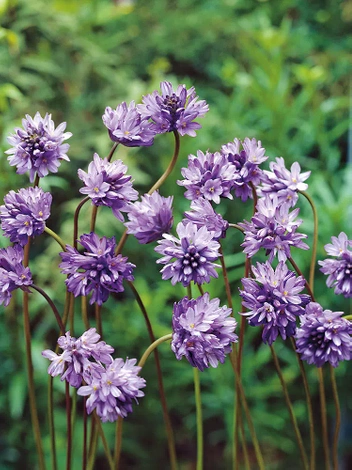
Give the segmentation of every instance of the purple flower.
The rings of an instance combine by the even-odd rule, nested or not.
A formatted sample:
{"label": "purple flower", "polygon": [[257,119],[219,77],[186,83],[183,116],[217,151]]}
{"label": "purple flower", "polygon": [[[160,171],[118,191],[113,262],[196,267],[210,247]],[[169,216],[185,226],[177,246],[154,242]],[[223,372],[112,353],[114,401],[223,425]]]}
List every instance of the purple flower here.
{"label": "purple flower", "polygon": [[348,246],[352,246],[352,240],[348,240],[347,235],[343,232],[341,232],[338,237],[332,237],[332,244],[325,245],[325,249],[328,255],[336,257],[338,259],[327,259],[318,262],[321,266],[320,271],[329,276],[328,277],[326,282],[328,287],[334,287],[334,291],[337,295],[342,294],[347,298],[352,297],[352,251],[348,249]]}
{"label": "purple flower", "polygon": [[292,208],[295,205],[298,199],[297,191],[305,191],[309,185],[303,182],[310,176],[310,171],[302,173],[298,162],[294,162],[291,167],[291,171],[286,169],[284,159],[281,157],[277,157],[275,162],[269,164],[271,171],[264,170],[264,173],[262,177],[262,185],[258,191],[258,195],[271,195],[276,194],[279,203],[289,203]]}
{"label": "purple flower", "polygon": [[221,238],[226,238],[226,231],[229,225],[227,221],[223,219],[221,215],[215,212],[211,204],[208,200],[201,198],[194,200],[191,204],[191,211],[185,212],[184,215],[188,220],[195,224],[199,228],[206,226],[207,230],[214,233],[213,238],[218,241]]}
{"label": "purple flower", "polygon": [[128,147],[149,146],[153,144],[155,133],[152,129],[148,119],[142,117],[135,105],[134,100],[127,106],[126,101],[116,107],[114,111],[111,107],[107,107],[103,116],[102,117],[104,124],[108,129],[110,138],[114,141]]}
{"label": "purple flower", "polygon": [[127,233],[134,235],[141,244],[145,244],[156,241],[161,238],[162,234],[170,231],[173,223],[172,206],[173,198],[172,196],[167,198],[161,196],[157,190],[151,194],[146,194],[142,196],[141,200],[129,205],[127,214],[130,221],[124,223],[127,228]]}
{"label": "purple flower", "polygon": [[45,193],[40,187],[31,187],[26,189],[21,189],[17,192],[11,191],[5,196],[4,200],[5,204],[0,207],[1,226],[6,236],[10,238],[10,241],[14,243],[18,242],[23,246],[27,244],[29,236],[36,236],[42,234],[45,228],[45,221],[50,216],[50,212],[52,197],[50,193]]}
{"label": "purple flower", "polygon": [[187,90],[185,85],[179,85],[175,92],[170,82],[165,81],[160,83],[162,95],[157,91],[143,97],[143,104],[136,106],[144,119],[151,119],[152,123],[152,128],[157,134],[176,131],[182,136],[187,134],[193,137],[196,136],[195,130],[202,128],[199,123],[193,122],[196,118],[204,116],[209,110],[207,103],[203,100],[198,101],[198,96],[196,96],[194,86]]}
{"label": "purple flower", "polygon": [[184,355],[192,366],[197,368],[201,371],[210,366],[217,367],[219,362],[223,364],[226,354],[231,352],[231,343],[237,342],[238,338],[234,331],[237,325],[236,319],[230,317],[232,310],[226,306],[220,307],[220,300],[216,298],[212,300],[208,299],[210,294],[206,293],[196,299],[189,299],[185,297],[179,302],[174,304],[173,313],[173,332],[171,348],[179,361]]}
{"label": "purple flower", "polygon": [[189,155],[188,160],[188,168],[181,168],[181,174],[186,179],[177,181],[178,185],[186,187],[185,198],[192,200],[202,198],[212,201],[216,203],[220,203],[220,197],[226,197],[233,200],[233,197],[230,192],[233,186],[236,170],[235,166],[230,163],[225,155],[221,155],[219,152],[213,153],[198,151],[197,156]]}
{"label": "purple flower", "polygon": [[86,404],[88,415],[95,409],[102,422],[115,422],[119,416],[123,418],[129,413],[133,411],[132,408],[133,401],[139,402],[136,399],[145,395],[140,389],[145,387],[146,381],[137,375],[142,368],[136,365],[136,359],[126,359],[126,363],[121,359],[115,359],[102,373],[100,377],[92,377],[91,381],[87,381],[88,385],[80,387],[77,392],[81,396],[89,396]]}
{"label": "purple flower", "polygon": [[[62,381],[66,380],[70,385],[77,388],[81,386],[83,380],[90,382],[93,378],[100,377],[105,370],[100,363],[109,364],[113,362],[111,354],[115,350],[103,341],[99,341],[100,337],[95,328],[89,328],[82,336],[77,339],[71,336],[69,332],[59,338],[57,342],[63,352],[59,355],[50,350],[43,350],[42,355],[51,361],[48,371],[49,375],[53,377],[60,375]],[[100,362],[93,362],[89,359],[93,359]]]}
{"label": "purple flower", "polygon": [[28,292],[28,286],[33,284],[31,272],[29,268],[23,266],[23,249],[20,245],[15,245],[11,247],[0,249],[0,305],[8,306],[12,296],[11,292],[19,287],[24,291]]}
{"label": "purple flower", "polygon": [[104,205],[112,208],[113,213],[119,220],[123,222],[124,218],[121,211],[127,211],[127,204],[131,201],[138,199],[138,192],[132,188],[131,176],[126,175],[127,168],[120,159],[109,163],[107,158],[102,159],[95,153],[92,162],[89,164],[87,173],[80,169],[78,171],[79,178],[85,183],[85,187],[80,189],[81,194],[86,194],[92,199],[92,203],[97,206]]}
{"label": "purple flower", "polygon": [[16,133],[8,137],[8,141],[13,147],[4,153],[11,155],[7,158],[11,166],[17,166],[17,174],[23,174],[29,171],[30,181],[33,182],[36,174],[40,177],[44,177],[50,172],[56,173],[60,164],[60,160],[70,160],[66,154],[69,148],[69,144],[62,143],[73,135],[69,132],[65,133],[66,123],[62,123],[55,129],[54,123],[51,118],[51,114],[46,114],[43,119],[38,111],[33,119],[29,114],[22,121],[23,129],[19,128],[15,129]]}
{"label": "purple flower", "polygon": [[310,364],[314,364],[318,367],[322,367],[327,361],[334,367],[338,367],[340,360],[351,360],[352,344],[352,325],[347,319],[341,318],[342,312],[333,312],[329,310],[323,310],[319,303],[311,302],[306,307],[306,314],[301,316],[301,324],[296,333],[296,340],[297,352],[301,355],[301,359],[306,361]]}
{"label": "purple flower", "polygon": [[116,242],[114,237],[110,238],[105,237],[99,238],[95,233],[81,235],[79,242],[85,249],[84,253],[80,254],[76,249],[68,245],[66,247],[68,251],[60,253],[62,260],[60,266],[62,273],[69,275],[66,281],[68,291],[74,293],[75,297],[80,296],[88,296],[91,292],[90,304],[96,303],[100,305],[107,300],[110,292],[118,293],[124,291],[123,282],[124,279],[131,281],[134,279],[132,272],[135,266],[131,263],[127,262],[127,257],[123,257],[121,254],[115,255]]}
{"label": "purple flower", "polygon": [[278,266],[274,270],[268,261],[264,264],[257,263],[256,267],[251,268],[256,279],[247,278],[243,278],[242,282],[244,289],[239,291],[243,300],[242,305],[251,311],[241,314],[248,317],[250,326],[264,325],[262,337],[264,343],[272,344],[276,339],[279,334],[284,340],[294,335],[296,330],[296,317],[305,313],[305,307],[310,300],[310,296],[303,294],[298,294],[304,289],[305,281],[302,276],[296,277],[295,273],[289,270],[283,262],[279,262]]}
{"label": "purple flower", "polygon": [[[221,153],[226,156],[228,160],[235,168],[235,172],[233,184],[236,197],[240,197],[243,201],[247,201],[248,197],[252,197],[252,191],[250,183],[256,186],[260,183],[263,172],[258,166],[268,158],[265,154],[265,150],[261,145],[261,141],[247,138],[242,142],[235,138],[234,141],[222,146]],[[240,145],[244,148],[240,151]]]}
{"label": "purple flower", "polygon": [[252,222],[245,221],[239,224],[244,230],[245,238],[242,244],[245,253],[251,258],[261,247],[265,249],[271,263],[277,254],[279,261],[285,261],[291,256],[290,251],[291,247],[295,247],[303,249],[309,249],[308,245],[302,241],[308,235],[295,232],[302,222],[302,219],[295,220],[299,212],[298,208],[289,212],[290,205],[286,204],[279,204],[277,197],[275,195],[272,199],[268,197],[258,199],[257,211],[250,221]]}
{"label": "purple flower", "polygon": [[192,280],[198,284],[209,283],[211,277],[217,278],[218,275],[214,268],[219,266],[213,263],[219,256],[219,252],[220,244],[214,240],[214,232],[210,232],[204,227],[199,228],[194,224],[188,221],[183,221],[178,224],[176,229],[179,239],[171,235],[167,234],[163,235],[164,239],[159,241],[155,251],[163,255],[163,257],[156,262],[160,264],[165,264],[161,271],[163,280],[170,279],[173,285],[180,281],[184,286],[188,286]]}

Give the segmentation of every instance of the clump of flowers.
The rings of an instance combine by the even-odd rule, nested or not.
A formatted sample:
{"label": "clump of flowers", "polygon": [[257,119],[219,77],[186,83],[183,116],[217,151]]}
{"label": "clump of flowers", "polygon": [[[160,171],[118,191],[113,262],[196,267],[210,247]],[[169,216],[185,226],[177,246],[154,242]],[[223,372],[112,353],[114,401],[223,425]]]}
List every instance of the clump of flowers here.
{"label": "clump of flowers", "polygon": [[184,355],[192,366],[197,368],[201,371],[210,366],[217,367],[219,362],[223,363],[227,354],[232,350],[231,343],[237,342],[238,338],[234,331],[237,325],[236,319],[230,317],[232,310],[226,306],[220,307],[220,300],[217,298],[210,300],[208,292],[196,299],[189,299],[185,297],[179,302],[174,304],[173,313],[173,331],[171,347],[179,361]]}
{"label": "clump of flowers", "polygon": [[108,128],[109,134],[112,141],[117,142],[127,147],[150,146],[153,144],[155,133],[152,129],[150,124],[147,118],[142,117],[135,104],[133,100],[127,107],[126,102],[120,103],[114,111],[111,107],[106,107],[104,115],[102,117],[104,125]]}
{"label": "clump of flowers", "polygon": [[159,241],[155,251],[165,256],[156,261],[157,263],[166,265],[161,270],[163,280],[170,279],[173,285],[180,281],[186,287],[192,281],[198,284],[209,283],[211,277],[219,277],[214,268],[219,266],[213,263],[219,256],[219,252],[220,244],[214,238],[214,232],[209,232],[205,226],[198,229],[198,226],[188,221],[183,221],[178,224],[176,229],[179,239],[169,234],[163,234],[164,239]]}
{"label": "clump of flowers", "polygon": [[127,214],[129,221],[124,223],[126,225],[128,234],[133,234],[141,244],[146,244],[160,239],[163,233],[167,233],[171,230],[173,222],[172,207],[173,197],[162,197],[157,190],[150,194],[146,194],[140,198],[142,200],[129,205]]}
{"label": "clump of flowers", "polygon": [[330,310],[324,310],[319,303],[311,302],[306,307],[305,315],[300,316],[301,324],[296,333],[296,340],[297,352],[301,355],[301,359],[320,368],[328,361],[334,368],[338,366],[340,361],[351,359],[352,351],[352,326],[351,322],[341,317],[344,312],[333,312]]}
{"label": "clump of flowers", "polygon": [[68,144],[63,142],[73,135],[69,132],[64,132],[67,123],[61,123],[56,129],[50,114],[46,114],[43,118],[38,111],[33,118],[27,114],[25,119],[22,120],[23,128],[15,128],[16,133],[8,137],[8,141],[13,147],[5,152],[10,155],[8,159],[11,166],[17,166],[17,174],[23,174],[29,171],[30,181],[33,182],[36,174],[40,177],[45,177],[49,172],[56,173],[62,160],[70,161],[66,154],[69,148]]}
{"label": "clump of flowers", "polygon": [[213,239],[218,240],[221,238],[225,238],[227,229],[228,229],[229,225],[228,221],[224,220],[223,217],[214,210],[211,204],[208,200],[201,198],[194,200],[191,204],[191,211],[186,211],[184,214],[185,218],[192,222],[199,228],[205,226],[208,231],[214,232]]}
{"label": "clump of flowers", "polygon": [[105,205],[112,208],[113,215],[123,222],[124,218],[121,211],[127,211],[127,206],[130,201],[135,201],[138,197],[138,192],[132,188],[132,177],[126,174],[127,166],[123,164],[121,160],[109,162],[107,158],[102,159],[95,153],[92,161],[88,167],[88,172],[78,169],[78,177],[85,183],[85,187],[81,188],[80,193],[88,195],[91,199],[93,204],[97,206]]}
{"label": "clump of flowers", "polygon": [[247,316],[251,326],[263,326],[262,338],[264,343],[272,344],[279,335],[285,340],[285,339],[294,335],[296,331],[296,321],[297,317],[305,313],[305,308],[310,300],[310,296],[299,293],[305,288],[305,279],[301,276],[296,277],[295,273],[289,270],[283,261],[279,263],[275,271],[268,261],[263,264],[259,263],[251,268],[256,279],[248,278],[242,278],[243,290],[240,290],[240,294],[243,300],[241,304],[249,310],[247,313],[241,313],[241,315]]}
{"label": "clump of flowers", "polygon": [[23,248],[17,244],[11,247],[0,249],[0,306],[2,303],[5,307],[9,305],[12,295],[11,293],[18,288],[28,292],[28,286],[33,284],[31,272],[29,268],[23,266],[23,259],[24,257]]}
{"label": "clump of flowers", "polygon": [[118,293],[124,291],[123,280],[133,281],[134,279],[132,272],[135,265],[127,261],[127,257],[123,257],[121,254],[115,255],[116,242],[114,237],[110,238],[104,237],[100,238],[93,231],[89,234],[85,234],[80,237],[79,242],[85,250],[83,254],[79,254],[78,250],[68,245],[66,247],[67,251],[60,253],[63,262],[60,264],[61,272],[68,275],[66,282],[68,291],[74,293],[75,297],[80,296],[87,296],[91,293],[90,304],[96,303],[100,305],[108,299],[110,292]]}
{"label": "clump of flowers", "polygon": [[352,246],[352,240],[349,240],[347,236],[344,232],[341,232],[338,237],[333,236],[331,239],[333,243],[325,245],[325,250],[328,255],[336,257],[336,259],[327,259],[318,262],[321,266],[320,271],[329,276],[328,277],[326,283],[328,287],[334,287],[334,291],[337,295],[341,294],[347,298],[352,297],[352,251],[348,249],[348,246]]}
{"label": "clump of flowers", "polygon": [[0,208],[1,227],[7,237],[9,237],[12,243],[18,243],[23,246],[27,244],[29,236],[37,236],[44,232],[45,226],[45,221],[49,218],[52,199],[51,194],[44,192],[40,187],[31,187],[26,189],[22,188],[18,192],[10,191],[4,198],[4,204]]}
{"label": "clump of flowers", "polygon": [[143,104],[138,105],[137,107],[143,119],[150,119],[152,123],[152,129],[159,134],[176,131],[181,135],[196,136],[196,130],[200,129],[201,125],[193,120],[204,116],[208,112],[209,108],[205,100],[198,100],[194,87],[187,90],[186,85],[179,85],[175,91],[172,85],[168,80],[160,83],[161,90],[161,94],[157,91],[143,97]]}

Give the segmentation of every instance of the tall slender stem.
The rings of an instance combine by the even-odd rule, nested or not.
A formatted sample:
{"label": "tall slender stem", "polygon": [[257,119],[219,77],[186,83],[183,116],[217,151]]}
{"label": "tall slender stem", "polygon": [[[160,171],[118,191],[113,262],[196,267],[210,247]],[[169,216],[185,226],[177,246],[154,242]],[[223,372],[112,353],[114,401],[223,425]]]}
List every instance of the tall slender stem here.
{"label": "tall slender stem", "polygon": [[316,208],[314,203],[312,199],[309,195],[309,194],[303,191],[299,191],[299,193],[303,195],[308,201],[312,209],[313,215],[314,226],[313,239],[313,243],[311,261],[310,266],[309,283],[311,287],[312,290],[314,290],[314,283],[315,269],[317,249],[318,237],[318,216]]}
{"label": "tall slender stem", "polygon": [[116,432],[115,441],[115,445],[114,460],[115,470],[118,470],[119,466],[119,462],[121,453],[122,441],[123,420],[123,418],[119,416],[117,422]]}
{"label": "tall slender stem", "polygon": [[326,412],[326,401],[325,394],[324,379],[322,366],[316,370],[318,370],[319,386],[320,402],[321,414],[322,426],[323,448],[324,448],[325,466],[326,470],[330,470],[330,453],[328,435],[327,421]]}
{"label": "tall slender stem", "polygon": [[202,411],[201,398],[200,381],[199,372],[198,368],[194,367],[194,385],[195,393],[196,413],[197,435],[197,461],[196,470],[203,470],[203,428]]}
{"label": "tall slender stem", "polygon": [[61,335],[65,335],[65,327],[63,323],[60,315],[55,305],[52,300],[45,291],[38,286],[32,283],[31,287],[42,295],[48,303],[52,310],[54,314],[60,330]]}
{"label": "tall slender stem", "polygon": [[64,252],[65,250],[66,252],[66,246],[64,242],[61,238],[61,237],[48,227],[46,226],[44,230],[46,233],[56,240],[59,245],[60,245]]}
{"label": "tall slender stem", "polygon": [[80,211],[84,204],[90,200],[90,196],[86,196],[78,205],[75,211],[74,216],[74,221],[73,240],[73,245],[76,249],[77,248],[78,230],[78,223]]}
{"label": "tall slender stem", "polygon": [[171,333],[161,337],[152,343],[146,350],[142,356],[138,364],[139,367],[143,367],[146,361],[150,355],[154,350],[157,347],[164,342],[172,339],[172,333]]}
{"label": "tall slender stem", "polygon": [[69,390],[69,384],[66,380],[65,384],[66,398],[66,412],[67,434],[67,449],[66,466],[66,470],[70,470],[71,469],[71,465],[72,443],[72,432],[71,411],[71,400]]}
{"label": "tall slender stem", "polygon": [[57,470],[57,460],[56,451],[55,432],[54,415],[53,396],[53,377],[49,375],[48,382],[48,418],[49,424],[50,442],[51,462],[51,466],[52,470]]}
{"label": "tall slender stem", "polygon": [[[301,276],[305,279],[301,271],[298,266],[293,259],[292,257],[288,258],[288,259],[299,276]],[[313,302],[315,301],[314,295],[310,285],[306,279],[305,282],[305,286],[308,292],[311,297]]]}
{"label": "tall slender stem", "polygon": [[333,469],[338,470],[338,446],[339,434],[341,422],[341,413],[339,401],[338,392],[336,381],[335,372],[334,368],[330,365],[331,384],[332,384],[333,395],[336,412],[335,420],[335,428],[333,442]]}
{"label": "tall slender stem", "polygon": [[114,470],[114,462],[112,456],[103,430],[100,419],[97,415],[98,414],[94,413],[94,418],[96,421],[96,425],[98,429],[98,433],[99,433],[102,440],[103,445],[105,454],[109,464],[110,470]]}
{"label": "tall slender stem", "polygon": [[85,395],[84,399],[83,412],[83,443],[82,464],[82,470],[86,470],[87,466],[87,435],[88,421],[87,416],[88,418],[86,406],[87,398]]}
{"label": "tall slender stem", "polygon": [[95,304],[95,315],[96,321],[97,331],[102,338],[103,333],[102,328],[101,310],[101,306],[100,306],[97,304]]}
{"label": "tall slender stem", "polygon": [[114,153],[117,148],[119,144],[118,142],[115,142],[112,147],[107,158],[108,162],[110,162]]}

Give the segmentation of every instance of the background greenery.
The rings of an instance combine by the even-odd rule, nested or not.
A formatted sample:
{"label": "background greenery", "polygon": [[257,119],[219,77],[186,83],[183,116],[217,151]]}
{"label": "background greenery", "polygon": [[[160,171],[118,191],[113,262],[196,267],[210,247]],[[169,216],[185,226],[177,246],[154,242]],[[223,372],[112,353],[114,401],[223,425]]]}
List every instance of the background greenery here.
{"label": "background greenery", "polygon": [[[348,144],[350,93],[352,4],[350,0],[271,0],[168,0],[111,1],[67,0],[0,0],[0,180],[1,198],[10,190],[28,186],[28,178],[9,167],[4,153],[9,147],[6,138],[27,114],[51,112],[56,124],[67,121],[67,130],[73,133],[69,155],[72,163],[63,163],[58,174],[42,179],[42,186],[54,194],[54,204],[49,226],[70,242],[73,211],[80,199],[76,169],[86,168],[95,152],[106,156],[111,145],[101,119],[106,106],[116,107],[122,101],[141,101],[142,95],[157,90],[162,79],[194,86],[201,99],[206,99],[210,108],[196,139],[182,137],[179,163],[162,191],[164,195],[175,194],[175,221],[179,221],[188,204],[176,182],[189,154],[201,149],[214,151],[235,138],[254,137],[261,140],[270,157],[284,156],[288,165],[297,160],[305,171],[310,168],[309,191],[318,205],[320,220],[318,258],[324,259],[323,245],[342,230],[351,235],[352,148]],[[3,428],[0,439],[0,469],[36,468],[27,397],[21,310],[21,298],[17,297],[8,309],[1,309],[0,423]],[[259,331],[251,329],[246,332],[243,378],[256,427],[269,469],[298,469],[297,448],[268,348],[261,344]],[[167,447],[156,386],[154,364],[150,361],[142,372],[147,381],[146,396],[125,423],[123,446],[122,468],[141,469],[168,468]],[[206,466],[210,469],[230,469],[232,424],[233,376],[228,362],[221,367],[202,373]],[[195,468],[195,425],[192,371],[185,361],[177,362],[165,344],[160,350],[170,411],[175,429],[178,455],[183,469]],[[142,246],[130,238],[124,251],[136,265],[136,283],[152,319],[157,337],[170,331],[172,304],[184,295],[183,289],[161,281],[153,246]],[[142,317],[130,291],[126,292],[109,300],[103,309],[104,339],[115,347],[117,356],[139,357],[149,342]],[[42,299],[33,293],[31,307],[33,351],[39,408],[47,456],[49,449],[46,416],[47,361],[41,357],[41,350],[55,345],[57,334],[55,322]],[[127,164],[139,191],[144,193],[164,170],[172,153],[173,142],[171,134],[157,137],[154,147],[138,149],[119,148],[117,156]],[[41,235],[33,244],[31,268],[37,283],[44,287],[61,309],[64,294],[63,277],[56,268],[59,260],[57,245]],[[304,438],[308,434],[306,412],[301,384],[292,350],[280,341],[274,344],[281,360]],[[350,468],[352,455],[346,446],[351,433],[351,402],[348,384],[352,377],[347,365],[343,363],[337,371],[344,417],[341,439],[341,468]],[[243,257],[240,252],[241,237],[232,232],[226,240],[226,258],[234,294],[243,275]],[[55,383],[56,417],[61,468],[65,460],[65,415],[62,383],[57,379]],[[325,288],[325,279],[317,272],[316,296],[325,308],[348,311],[349,303]],[[99,211],[98,230],[101,235],[120,237],[124,227],[107,211]],[[234,223],[251,216],[251,205],[235,202],[221,204],[223,213]],[[304,222],[302,229],[312,238],[312,216],[304,199],[300,204]],[[221,281],[213,281],[209,287],[210,293],[226,302]],[[75,448],[79,450],[73,468],[79,468],[81,416],[78,412]],[[313,368],[308,370],[313,393],[317,394],[317,375]],[[297,260],[306,272],[310,255],[297,253]],[[81,231],[88,231],[89,209],[83,211]],[[96,468],[107,468],[100,448]],[[75,326],[77,336],[83,332],[83,325],[78,317]],[[106,424],[108,439],[113,443],[113,425]],[[315,418],[319,430],[319,403],[317,398]],[[239,296],[235,295],[235,310],[240,308]],[[8,239],[0,238],[1,246],[8,246]],[[333,411],[328,387],[329,410]]]}

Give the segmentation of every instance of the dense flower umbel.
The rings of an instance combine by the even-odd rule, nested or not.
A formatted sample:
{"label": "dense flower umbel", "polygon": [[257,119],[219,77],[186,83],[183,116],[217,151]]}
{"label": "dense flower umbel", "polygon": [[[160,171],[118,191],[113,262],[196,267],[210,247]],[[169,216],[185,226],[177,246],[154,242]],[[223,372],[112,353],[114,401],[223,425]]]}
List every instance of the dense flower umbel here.
{"label": "dense flower umbel", "polygon": [[262,177],[262,186],[258,189],[258,194],[263,195],[267,194],[270,195],[276,194],[279,203],[289,203],[292,208],[295,205],[298,199],[297,191],[305,191],[309,185],[303,182],[309,177],[311,172],[309,171],[302,173],[298,162],[294,162],[291,167],[291,171],[286,169],[284,160],[282,157],[278,157],[275,162],[269,164],[271,171],[264,170],[264,173]]}
{"label": "dense flower umbel", "polygon": [[[252,197],[252,190],[250,184],[251,182],[255,187],[260,183],[263,172],[258,166],[268,158],[265,154],[265,150],[261,145],[261,141],[247,138],[242,142],[235,137],[234,141],[222,146],[221,153],[225,155],[230,163],[234,166],[236,170],[234,178],[233,185],[236,197],[240,197],[243,201],[247,201],[248,197]],[[242,150],[239,148],[242,144]]]}
{"label": "dense flower umbel", "polygon": [[133,411],[132,408],[133,401],[139,402],[136,399],[145,395],[140,389],[146,386],[146,380],[138,376],[138,372],[142,369],[136,365],[136,359],[126,359],[126,363],[121,358],[115,360],[105,368],[101,367],[101,375],[98,377],[91,377],[91,380],[87,380],[87,385],[79,388],[77,392],[80,395],[89,397],[86,403],[88,415],[95,409],[102,422],[115,422],[119,416],[123,418],[129,413]]}
{"label": "dense flower umbel", "polygon": [[335,294],[341,294],[347,298],[352,297],[352,251],[348,249],[348,246],[352,246],[352,240],[348,240],[347,235],[343,232],[341,232],[338,237],[332,237],[332,244],[325,245],[325,249],[328,255],[336,257],[338,259],[327,259],[317,262],[322,266],[320,269],[324,274],[329,275],[326,282],[328,287],[334,287]]}
{"label": "dense flower umbel", "polygon": [[157,240],[161,238],[162,234],[170,231],[173,223],[172,207],[173,197],[171,196],[166,198],[161,196],[158,191],[154,191],[151,195],[147,194],[141,197],[141,200],[129,205],[127,215],[130,221],[124,223],[127,228],[127,233],[134,235],[141,244],[146,244]]}
{"label": "dense flower umbel", "polygon": [[[77,339],[71,336],[69,332],[59,338],[57,342],[63,352],[59,355],[50,350],[44,350],[41,354],[52,362],[48,369],[48,373],[53,377],[60,375],[62,381],[66,380],[70,385],[77,388],[81,386],[83,380],[90,382],[94,378],[100,378],[103,368],[101,363],[110,364],[114,361],[111,355],[115,350],[103,341],[99,341],[100,337],[95,328],[89,328],[82,336]],[[99,362],[91,362],[92,359]]]}
{"label": "dense flower umbel", "polygon": [[23,128],[15,128],[16,133],[9,137],[8,141],[13,147],[4,153],[11,155],[7,158],[11,166],[17,166],[17,174],[23,174],[29,171],[30,181],[33,182],[36,174],[40,177],[45,177],[49,172],[56,173],[60,164],[60,160],[70,160],[66,154],[69,148],[69,144],[63,144],[63,142],[73,135],[69,132],[65,133],[66,123],[61,123],[56,129],[50,114],[46,114],[43,119],[38,111],[33,119],[29,114],[22,121]]}
{"label": "dense flower umbel", "polygon": [[216,241],[226,236],[226,231],[229,225],[228,221],[224,220],[221,215],[215,212],[211,204],[208,200],[201,198],[194,200],[191,204],[191,211],[187,211],[183,214],[187,219],[196,224],[198,228],[204,226],[210,231],[215,232],[213,237]]}
{"label": "dense flower umbel", "polygon": [[192,366],[197,368],[202,371],[210,366],[217,367],[219,362],[223,364],[226,354],[231,353],[231,343],[237,342],[238,338],[234,331],[236,327],[237,323],[235,319],[231,317],[231,309],[225,306],[219,307],[220,301],[218,298],[212,300],[208,299],[210,294],[206,293],[196,299],[189,299],[185,297],[179,302],[174,304],[173,315],[173,333],[171,347],[179,361],[184,355]]}
{"label": "dense flower umbel", "polygon": [[296,333],[296,340],[297,352],[301,355],[301,359],[305,360],[310,364],[314,364],[318,367],[322,367],[328,361],[333,367],[337,367],[342,360],[350,360],[352,353],[352,326],[350,321],[340,317],[344,312],[333,312],[329,310],[324,310],[319,303],[312,302],[307,305],[305,315],[301,315],[301,324]]}
{"label": "dense flower umbel", "polygon": [[251,268],[256,279],[247,278],[243,278],[242,282],[244,289],[240,291],[243,306],[251,311],[241,314],[248,317],[250,326],[264,325],[262,337],[264,343],[272,344],[276,339],[279,334],[285,339],[294,335],[296,330],[296,317],[305,313],[305,307],[310,300],[310,296],[303,294],[298,294],[304,289],[305,281],[302,276],[296,277],[295,273],[289,270],[283,262],[279,263],[275,270],[272,267],[268,261],[264,264],[257,263],[256,267]]}
{"label": "dense flower umbel", "polygon": [[271,263],[274,258],[277,255],[279,261],[285,261],[291,256],[290,251],[291,247],[295,247],[303,249],[309,249],[308,245],[302,241],[308,235],[295,232],[302,222],[300,219],[295,220],[299,212],[298,207],[289,213],[290,205],[281,203],[280,205],[276,196],[272,198],[267,197],[258,199],[256,211],[250,222],[246,221],[239,224],[244,230],[245,238],[242,244],[245,253],[251,258],[260,248],[264,248]]}
{"label": "dense flower umbel", "polygon": [[159,241],[159,245],[154,250],[165,256],[156,262],[160,264],[165,264],[161,271],[163,280],[170,279],[173,285],[180,281],[185,287],[189,285],[191,281],[201,284],[210,282],[211,277],[217,278],[218,275],[214,268],[219,266],[213,263],[219,256],[219,252],[220,244],[214,240],[214,232],[209,232],[205,226],[199,228],[194,224],[185,220],[177,225],[176,231],[180,239],[168,234],[163,235],[164,239]]}
{"label": "dense flower umbel", "polygon": [[124,218],[121,211],[127,211],[127,204],[131,201],[138,199],[138,192],[132,188],[131,176],[125,174],[128,168],[119,160],[109,162],[107,158],[102,159],[95,153],[92,162],[89,164],[87,173],[80,169],[78,171],[79,178],[85,183],[85,187],[80,189],[81,194],[86,194],[92,199],[92,203],[97,206],[105,205],[112,208],[113,213],[119,220],[123,222]]}
{"label": "dense flower umbel", "polygon": [[50,216],[50,212],[52,197],[50,193],[45,193],[40,187],[32,187],[25,189],[21,188],[18,192],[10,191],[4,198],[5,204],[0,207],[1,228],[5,232],[5,236],[9,237],[11,242],[15,243],[17,242],[24,246],[28,241],[28,237],[40,235],[45,230],[45,221]]}
{"label": "dense flower umbel", "polygon": [[11,247],[0,249],[0,305],[8,306],[12,296],[11,292],[16,289],[20,288],[25,291],[28,291],[28,286],[33,284],[31,272],[29,268],[23,266],[23,249],[20,245],[15,245]]}
{"label": "dense flower umbel", "polygon": [[124,279],[131,281],[134,279],[132,271],[135,266],[131,263],[127,262],[127,257],[124,257],[120,254],[115,256],[116,241],[114,237],[110,238],[105,237],[99,238],[95,233],[81,235],[79,242],[85,249],[84,253],[80,254],[76,249],[68,245],[66,247],[67,251],[60,253],[62,260],[60,266],[62,273],[69,275],[66,281],[68,291],[74,293],[75,297],[80,296],[88,296],[91,292],[90,304],[96,303],[100,305],[107,300],[110,292],[118,293],[124,291],[123,282]]}
{"label": "dense flower umbel", "polygon": [[103,116],[102,117],[104,124],[108,129],[110,138],[114,141],[128,147],[149,146],[153,144],[155,133],[152,129],[150,124],[146,118],[142,118],[135,105],[134,100],[128,105],[124,102],[117,106],[115,111],[111,107],[107,107]]}
{"label": "dense flower umbel", "polygon": [[226,156],[219,153],[220,152],[213,153],[198,151],[197,156],[191,155],[188,156],[188,168],[181,168],[181,174],[186,179],[177,181],[180,186],[186,187],[185,197],[190,200],[194,200],[202,197],[216,203],[220,203],[220,197],[226,197],[233,200],[233,197],[230,192],[233,186],[236,173],[236,168],[228,160]]}
{"label": "dense flower umbel", "polygon": [[182,136],[187,134],[193,137],[196,136],[195,130],[201,129],[201,125],[197,122],[193,122],[196,118],[203,117],[209,109],[207,103],[203,100],[198,100],[193,86],[187,90],[185,85],[179,85],[175,92],[170,82],[165,81],[160,83],[161,89],[161,94],[157,91],[143,97],[143,104],[136,106],[144,119],[151,119],[152,123],[152,129],[159,134],[167,132],[177,131]]}

